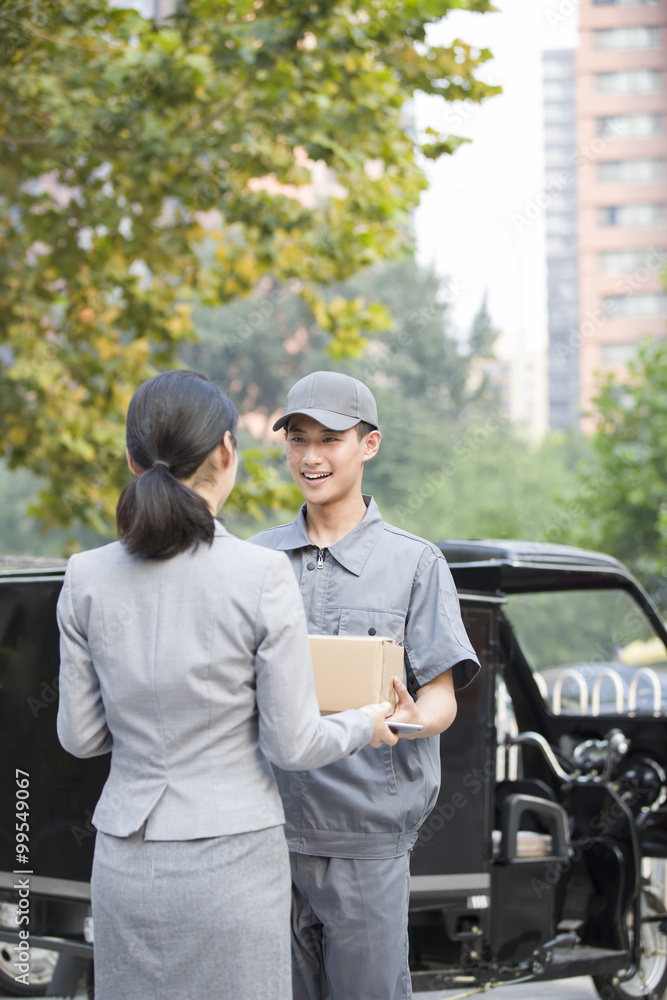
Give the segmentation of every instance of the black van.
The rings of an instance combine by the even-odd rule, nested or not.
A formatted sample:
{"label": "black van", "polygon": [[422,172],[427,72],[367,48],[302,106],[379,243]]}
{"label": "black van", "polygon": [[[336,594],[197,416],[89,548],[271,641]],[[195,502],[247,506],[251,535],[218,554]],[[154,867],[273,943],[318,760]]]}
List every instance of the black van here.
{"label": "black van", "polygon": [[[569,547],[518,542],[463,540],[441,543],[456,581],[467,630],[484,667],[472,685],[460,693],[457,721],[441,738],[443,782],[436,807],[424,825],[413,853],[410,923],[411,965],[415,991],[591,975],[603,1000],[659,998],[667,986],[665,885],[667,836],[667,632],[655,605],[624,566],[609,556]],[[65,563],[5,557],[0,570],[0,743],[4,772],[0,794],[0,990],[15,995],[71,994],[93,956],[93,930],[89,908],[89,881],[95,832],[89,819],[109,766],[105,757],[79,761],[62,751],[55,736],[58,648],[55,609]]]}

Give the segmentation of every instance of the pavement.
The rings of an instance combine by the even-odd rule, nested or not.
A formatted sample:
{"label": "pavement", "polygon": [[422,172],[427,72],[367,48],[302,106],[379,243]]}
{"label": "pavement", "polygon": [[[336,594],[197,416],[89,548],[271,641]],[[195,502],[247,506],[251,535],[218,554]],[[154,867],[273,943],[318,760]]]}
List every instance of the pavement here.
{"label": "pavement", "polygon": [[465,997],[492,997],[496,1000],[600,1000],[590,977],[579,977],[540,984],[527,983],[520,985],[506,985],[489,989],[481,993],[473,993],[469,990],[459,990],[439,992],[415,993],[414,1000],[453,1000]]}
{"label": "pavement", "polygon": [[[509,985],[474,993],[465,989],[439,992],[422,992],[414,994],[414,1000],[456,1000],[471,997],[487,997],[492,996],[498,1000],[600,1000],[589,977],[580,977],[548,983],[536,984]],[[75,1000],[86,1000],[84,993],[78,993]],[[14,1000],[14,999],[0,994],[0,1000]]]}

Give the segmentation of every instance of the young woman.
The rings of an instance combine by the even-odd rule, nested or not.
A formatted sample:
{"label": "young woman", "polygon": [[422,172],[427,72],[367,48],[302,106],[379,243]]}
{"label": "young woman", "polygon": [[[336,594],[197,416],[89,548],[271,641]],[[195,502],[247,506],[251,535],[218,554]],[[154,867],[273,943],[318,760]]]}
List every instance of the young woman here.
{"label": "young woman", "polygon": [[385,722],[390,703],[320,718],[314,693],[303,605],[286,555],[236,540],[215,518],[233,487],[237,466],[235,409],[224,393],[200,374],[172,370],[150,379],[135,392],[127,416],[127,458],[136,477],[123,491],[116,511],[120,541],[71,557],[58,605],[61,646],[59,737],[64,748],[80,758],[111,752],[110,774],[92,818],[97,832],[92,881],[96,1000],[190,1000],[195,996],[251,1000],[291,1000],[289,863],[283,832],[283,808],[269,762],[289,771],[315,768],[372,745],[397,742]]}

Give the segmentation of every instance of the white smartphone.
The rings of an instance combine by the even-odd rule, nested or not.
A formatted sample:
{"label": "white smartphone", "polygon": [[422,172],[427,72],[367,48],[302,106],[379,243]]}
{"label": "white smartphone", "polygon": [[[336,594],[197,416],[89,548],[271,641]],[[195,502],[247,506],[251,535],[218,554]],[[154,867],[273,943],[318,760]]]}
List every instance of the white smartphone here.
{"label": "white smartphone", "polygon": [[398,735],[403,734],[411,734],[423,730],[424,726],[420,724],[400,723],[388,723],[390,730]]}

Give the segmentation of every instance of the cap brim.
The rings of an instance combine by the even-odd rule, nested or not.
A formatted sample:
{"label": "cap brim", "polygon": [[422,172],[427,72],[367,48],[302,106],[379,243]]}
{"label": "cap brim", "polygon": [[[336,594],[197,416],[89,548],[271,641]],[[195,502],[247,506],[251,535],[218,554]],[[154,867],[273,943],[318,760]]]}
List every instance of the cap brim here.
{"label": "cap brim", "polygon": [[299,415],[307,416],[322,424],[325,428],[336,431],[345,431],[355,426],[360,422],[360,418],[334,412],[329,410],[313,408],[308,408],[286,413],[273,424],[273,431],[281,430],[292,417]]}

